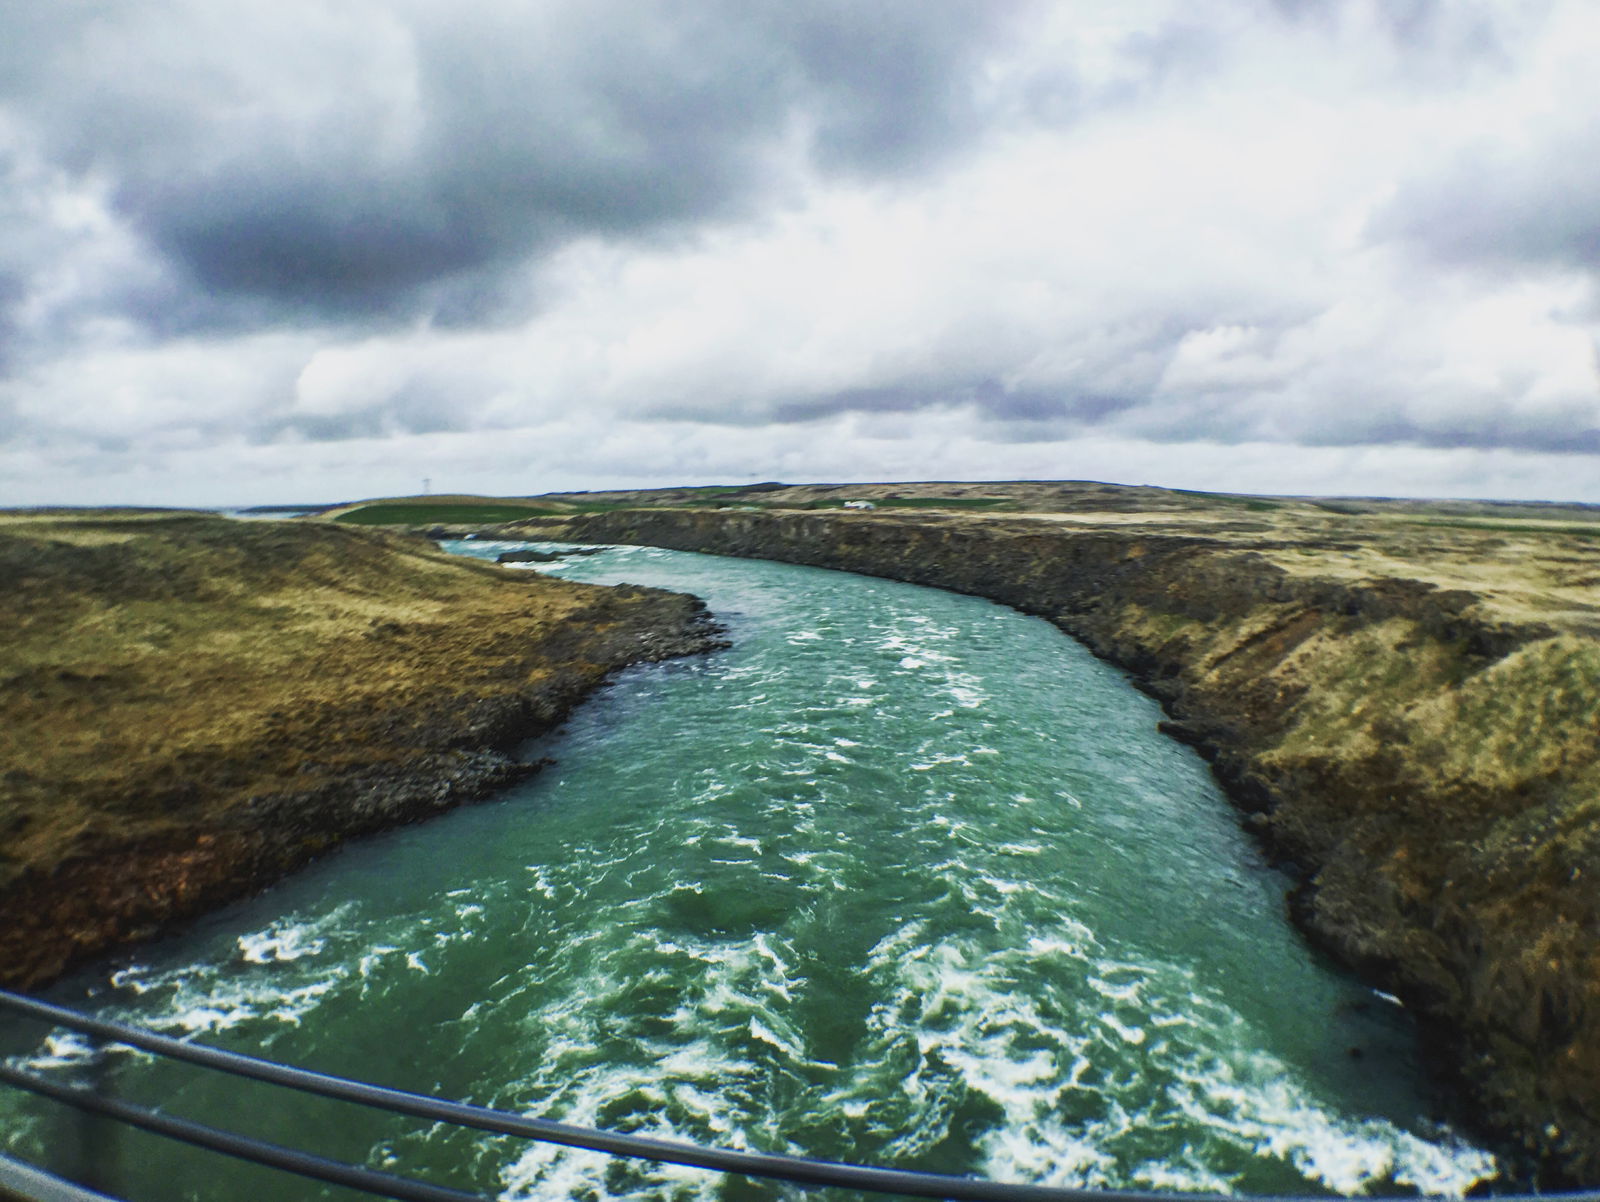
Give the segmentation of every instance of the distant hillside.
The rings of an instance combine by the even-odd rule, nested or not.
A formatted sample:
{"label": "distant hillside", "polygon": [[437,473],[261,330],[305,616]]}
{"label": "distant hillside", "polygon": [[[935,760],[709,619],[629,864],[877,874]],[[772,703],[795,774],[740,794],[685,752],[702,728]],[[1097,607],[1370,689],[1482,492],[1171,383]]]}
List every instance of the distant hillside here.
{"label": "distant hillside", "polygon": [[1268,514],[1319,521],[1328,515],[1478,524],[1513,523],[1514,527],[1571,526],[1577,532],[1600,529],[1600,505],[1578,503],[1275,496],[1217,493],[1081,481],[1022,481],[1014,482],[902,482],[859,484],[755,484],[553,493],[522,497],[454,496],[383,498],[347,503],[318,515],[344,522],[406,526],[475,526],[563,514],[602,513],[633,507],[839,510],[850,502],[866,502],[879,509],[984,512],[1000,514],[1182,514],[1231,519]]}

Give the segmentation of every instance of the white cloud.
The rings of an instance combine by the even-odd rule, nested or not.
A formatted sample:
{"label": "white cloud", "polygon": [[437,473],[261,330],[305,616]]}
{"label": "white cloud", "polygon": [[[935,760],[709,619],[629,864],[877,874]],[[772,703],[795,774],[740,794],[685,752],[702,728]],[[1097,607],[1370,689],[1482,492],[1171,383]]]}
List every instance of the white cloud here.
{"label": "white cloud", "polygon": [[[1571,251],[1587,229],[1593,113],[1600,108],[1600,13],[1577,0],[1544,5],[1443,0],[1400,22],[1392,6],[1144,0],[1027,9],[1027,38],[996,41],[972,61],[938,51],[929,61],[972,101],[956,152],[876,177],[810,153],[795,132],[833,120],[824,102],[796,91],[791,119],[751,153],[783,176],[782,204],[757,189],[746,207],[718,205],[647,234],[577,227],[497,260],[494,280],[433,282],[442,307],[396,319],[380,286],[348,285],[373,322],[279,307],[295,277],[273,275],[273,302],[197,291],[118,201],[129,180],[48,159],[24,105],[0,116],[0,152],[27,201],[0,214],[0,277],[12,273],[10,378],[0,381],[0,423],[13,450],[0,501],[66,500],[75,488],[149,502],[156,485],[192,500],[271,499],[271,488],[327,496],[411,490],[424,475],[491,492],[699,479],[1080,476],[1225,489],[1600,497],[1600,315],[1594,303],[1600,264]],[[218,73],[228,82],[219,171],[257,147],[269,164],[300,147],[324,169],[346,154],[367,183],[389,177],[407,205],[433,185],[409,179],[432,119],[413,5],[372,0],[307,26],[315,46],[353,48],[351,96],[258,54],[245,69],[200,7],[175,4],[153,25],[135,7],[74,53],[134,73],[177,62],[165,88],[119,119],[190,145],[172,117]],[[451,43],[462,64],[514,62],[463,26]],[[377,272],[412,297],[426,254]],[[590,176],[572,211],[615,199]],[[258,8],[263,46],[289,28]],[[1461,187],[1482,164],[1506,169],[1476,190]],[[594,60],[563,64],[578,87]],[[880,136],[863,125],[839,146]],[[633,158],[627,188],[649,177]],[[473,84],[495,100],[493,73]]]}

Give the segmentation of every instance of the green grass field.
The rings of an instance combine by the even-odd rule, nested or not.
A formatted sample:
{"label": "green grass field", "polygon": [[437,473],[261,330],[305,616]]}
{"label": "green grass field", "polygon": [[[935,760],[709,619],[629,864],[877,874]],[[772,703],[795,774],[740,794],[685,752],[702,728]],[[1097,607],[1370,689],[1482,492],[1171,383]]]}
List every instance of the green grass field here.
{"label": "green grass field", "polygon": [[554,514],[560,511],[548,507],[511,503],[500,504],[408,503],[382,503],[364,506],[339,515],[332,520],[342,523],[366,525],[404,525],[498,523]]}
{"label": "green grass field", "polygon": [[1443,527],[1517,534],[1527,536],[1541,536],[1555,534],[1563,534],[1586,538],[1600,538],[1600,523],[1590,526],[1571,524],[1553,524],[1543,525],[1536,522],[1497,522],[1488,520],[1433,518],[1409,518],[1410,524],[1433,527]]}
{"label": "green grass field", "polygon": [[1204,492],[1195,490],[1173,489],[1174,493],[1185,496],[1193,497],[1218,504],[1239,507],[1252,512],[1265,512],[1283,508],[1282,503],[1261,498]]}
{"label": "green grass field", "polygon": [[899,497],[895,498],[875,498],[872,503],[881,508],[927,508],[976,509],[1017,508],[1017,503],[1007,498],[981,497]]}

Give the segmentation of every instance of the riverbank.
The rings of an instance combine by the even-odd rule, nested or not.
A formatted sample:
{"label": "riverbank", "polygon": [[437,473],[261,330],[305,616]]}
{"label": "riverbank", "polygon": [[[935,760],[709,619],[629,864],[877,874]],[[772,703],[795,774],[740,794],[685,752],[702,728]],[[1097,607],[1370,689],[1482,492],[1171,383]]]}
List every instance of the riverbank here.
{"label": "riverbank", "polygon": [[1423,1022],[1458,1107],[1481,1128],[1523,1149],[1548,1185],[1600,1182],[1600,783],[1594,698],[1600,694],[1600,541],[1535,516],[1507,531],[1482,517],[1286,507],[1288,513],[1187,506],[1180,499],[1164,509],[1135,501],[1072,512],[975,514],[955,507],[914,512],[802,512],[778,509],[629,509],[518,523],[522,537],[645,544],[838,568],[981,595],[1047,618],[1129,672],[1167,707],[1167,732],[1197,746],[1272,852],[1304,881],[1292,903],[1302,930],[1373,983],[1401,997]]}
{"label": "riverbank", "polygon": [[513,754],[523,740],[552,728],[613,671],[625,665],[704,651],[715,644],[714,629],[697,599],[660,590],[579,585],[444,555],[424,540],[328,524],[234,521],[189,512],[11,512],[0,515],[0,617],[7,631],[0,672],[0,984],[36,987],[78,962],[255,891],[350,838],[421,819],[485,795],[534,770]]}

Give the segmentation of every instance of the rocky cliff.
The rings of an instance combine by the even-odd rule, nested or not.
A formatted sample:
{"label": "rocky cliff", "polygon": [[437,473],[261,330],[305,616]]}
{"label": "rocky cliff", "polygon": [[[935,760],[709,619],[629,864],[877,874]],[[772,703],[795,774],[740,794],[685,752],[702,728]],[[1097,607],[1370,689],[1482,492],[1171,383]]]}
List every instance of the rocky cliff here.
{"label": "rocky cliff", "polygon": [[701,651],[715,642],[703,606],[692,597],[655,590],[572,584],[445,555],[423,540],[330,525],[231,522],[201,514],[0,514],[0,610],[7,632],[0,650],[0,984],[36,986],[85,958],[258,889],[351,837],[427,817],[485,794],[534,769],[513,755],[520,741],[550,728],[620,665]]}
{"label": "rocky cliff", "polygon": [[1308,935],[1377,985],[1398,995],[1422,1019],[1451,1095],[1480,1127],[1516,1144],[1545,1184],[1600,1183],[1600,628],[1593,610],[1562,602],[1561,587],[1600,583],[1595,544],[1553,532],[1542,545],[1549,581],[1507,583],[1522,559],[1513,539],[1475,532],[1437,531],[1402,552],[1383,530],[1344,527],[1337,540],[1259,527],[1048,520],[944,514],[864,514],[651,509],[621,511],[525,525],[527,536],[648,544],[842,569],[976,594],[1043,616],[1122,668],[1166,705],[1169,733],[1199,748],[1260,837],[1302,880],[1292,911]]}

